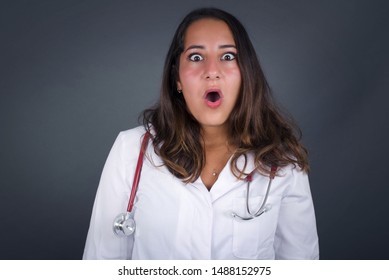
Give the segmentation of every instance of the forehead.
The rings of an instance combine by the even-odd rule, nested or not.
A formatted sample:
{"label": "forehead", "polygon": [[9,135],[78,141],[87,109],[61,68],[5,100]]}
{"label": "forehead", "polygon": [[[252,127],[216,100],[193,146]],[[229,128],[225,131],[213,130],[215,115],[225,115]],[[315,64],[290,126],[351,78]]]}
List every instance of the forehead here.
{"label": "forehead", "polygon": [[224,21],[216,19],[210,18],[206,18],[195,21],[190,24],[185,33],[184,42],[185,45],[192,44],[198,44],[205,43],[209,41],[223,41],[223,43],[234,43],[234,38],[232,33],[228,25]]}

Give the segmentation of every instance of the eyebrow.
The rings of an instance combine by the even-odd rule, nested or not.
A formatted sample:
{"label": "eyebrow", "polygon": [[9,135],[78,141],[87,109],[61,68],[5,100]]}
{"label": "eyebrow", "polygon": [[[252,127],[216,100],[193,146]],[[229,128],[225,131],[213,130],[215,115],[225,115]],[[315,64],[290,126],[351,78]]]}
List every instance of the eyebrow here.
{"label": "eyebrow", "polygon": [[[205,49],[205,46],[201,45],[192,45],[188,47],[184,52],[186,52],[191,49]],[[221,45],[220,44],[219,49],[231,48],[233,48],[237,49],[235,45],[231,44],[226,44],[225,45]]]}

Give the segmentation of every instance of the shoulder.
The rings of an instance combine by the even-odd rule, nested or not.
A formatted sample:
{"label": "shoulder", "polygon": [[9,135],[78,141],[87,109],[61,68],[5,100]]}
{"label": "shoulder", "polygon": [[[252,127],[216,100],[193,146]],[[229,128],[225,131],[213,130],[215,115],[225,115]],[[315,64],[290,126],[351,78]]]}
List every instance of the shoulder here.
{"label": "shoulder", "polygon": [[285,165],[287,166],[277,168],[277,175],[280,176],[287,176],[291,177],[300,176],[307,176],[307,173],[301,169],[298,165],[291,164]]}
{"label": "shoulder", "polygon": [[145,134],[145,130],[143,126],[139,126],[131,129],[119,132],[119,133],[115,141],[111,150],[110,156],[114,157],[118,160],[123,160],[126,162],[135,158],[136,158],[140,150],[140,147],[143,135]]}
{"label": "shoulder", "polygon": [[116,140],[116,141],[123,142],[127,144],[136,144],[140,142],[142,137],[145,133],[146,132],[144,127],[143,126],[139,126],[134,128],[123,131],[120,132]]}
{"label": "shoulder", "polygon": [[277,174],[275,178],[284,188],[284,195],[289,195],[294,193],[298,193],[303,194],[303,193],[310,194],[310,187],[309,180],[307,172],[303,171],[299,166],[295,166],[292,164],[290,164],[277,170]]}

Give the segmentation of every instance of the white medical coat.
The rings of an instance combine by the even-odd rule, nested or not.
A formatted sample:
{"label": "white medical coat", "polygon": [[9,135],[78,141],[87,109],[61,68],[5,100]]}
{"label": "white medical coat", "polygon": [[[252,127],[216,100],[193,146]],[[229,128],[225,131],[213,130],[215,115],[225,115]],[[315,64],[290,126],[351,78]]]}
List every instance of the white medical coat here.
{"label": "white medical coat", "polygon": [[[118,214],[126,211],[142,137],[145,132],[143,126],[120,133],[111,150],[104,167],[95,200],[83,257],[85,259],[319,259],[318,240],[315,217],[308,178],[306,174],[291,166],[281,169],[273,180],[267,203],[271,205],[271,209],[257,218],[247,221],[243,221],[232,217],[232,212],[246,217],[246,181],[237,179],[232,173],[228,162],[209,192],[200,179],[193,183],[185,184],[169,172],[155,152],[150,141],[146,154],[134,207],[136,226],[134,237],[119,238],[112,232],[113,220]],[[270,178],[256,172],[251,183],[249,204],[253,212],[261,204]],[[253,158],[249,154],[246,172],[254,170]],[[244,161],[243,156],[238,163],[243,167]]]}

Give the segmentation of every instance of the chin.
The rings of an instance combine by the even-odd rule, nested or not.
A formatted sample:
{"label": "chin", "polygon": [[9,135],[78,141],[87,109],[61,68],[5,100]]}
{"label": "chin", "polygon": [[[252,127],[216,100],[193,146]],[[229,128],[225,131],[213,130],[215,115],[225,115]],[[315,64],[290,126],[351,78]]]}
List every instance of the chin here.
{"label": "chin", "polygon": [[226,126],[226,121],[222,121],[218,122],[213,121],[211,122],[199,122],[202,128],[203,127],[216,128],[221,127],[219,128],[224,127]]}

